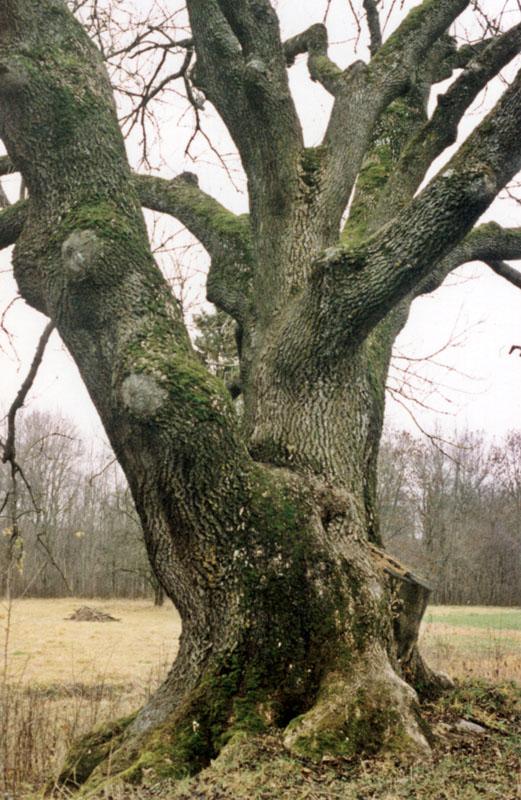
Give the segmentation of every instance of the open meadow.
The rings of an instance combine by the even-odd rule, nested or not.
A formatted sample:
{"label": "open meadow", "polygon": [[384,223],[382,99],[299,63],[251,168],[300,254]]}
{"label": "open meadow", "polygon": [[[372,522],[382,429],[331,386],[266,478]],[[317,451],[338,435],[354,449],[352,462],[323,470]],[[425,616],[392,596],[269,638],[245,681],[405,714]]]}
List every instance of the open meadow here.
{"label": "open meadow", "polygon": [[[2,655],[0,697],[0,789],[8,796],[17,798],[42,785],[55,773],[72,741],[80,735],[106,720],[127,714],[142,703],[165,674],[174,657],[181,629],[179,616],[169,603],[158,609],[146,601],[89,601],[68,598],[55,600],[25,599],[13,602],[11,607],[0,605],[0,631]],[[462,607],[431,607],[427,612],[422,632],[422,648],[431,665],[448,673],[460,681],[482,679],[504,687],[510,681],[521,683],[521,609]],[[504,800],[521,796],[512,761],[512,792],[462,794],[439,793],[399,794],[366,793],[359,796],[370,798],[424,797],[430,799],[456,797],[499,797]],[[86,604],[118,618],[113,622],[82,622],[66,619],[79,607]],[[308,797],[359,797],[348,793],[336,795],[331,787],[329,795],[318,791]],[[230,795],[218,793],[214,797],[239,797],[236,786]],[[300,797],[287,789],[283,797]]]}

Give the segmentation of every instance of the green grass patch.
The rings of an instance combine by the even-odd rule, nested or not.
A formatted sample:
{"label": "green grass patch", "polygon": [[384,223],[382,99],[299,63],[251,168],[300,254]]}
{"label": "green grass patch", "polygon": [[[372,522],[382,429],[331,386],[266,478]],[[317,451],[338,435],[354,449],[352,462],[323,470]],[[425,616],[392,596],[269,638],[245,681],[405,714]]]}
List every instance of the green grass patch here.
{"label": "green grass patch", "polygon": [[517,608],[476,607],[456,606],[430,606],[425,615],[425,623],[439,623],[461,627],[473,627],[498,631],[521,631],[521,609]]}

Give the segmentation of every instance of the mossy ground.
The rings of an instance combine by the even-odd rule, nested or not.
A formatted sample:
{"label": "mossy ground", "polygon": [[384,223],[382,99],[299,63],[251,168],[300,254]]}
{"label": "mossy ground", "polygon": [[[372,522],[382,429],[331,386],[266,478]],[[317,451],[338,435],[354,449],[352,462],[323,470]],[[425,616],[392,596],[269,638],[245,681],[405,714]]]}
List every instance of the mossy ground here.
{"label": "mossy ground", "polygon": [[[517,800],[521,797],[521,689],[511,684],[499,686],[482,683],[464,683],[437,702],[422,708],[436,736],[432,760],[401,766],[393,758],[339,759],[325,758],[318,764],[289,757],[277,733],[259,736],[236,735],[210,767],[194,778],[176,783],[161,783],[150,774],[142,787],[123,787],[121,797],[146,800],[153,797],[174,800],[335,800],[472,800],[484,799]],[[453,728],[461,718],[484,725],[485,734],[462,733]],[[119,798],[117,789],[113,794],[114,800]]]}

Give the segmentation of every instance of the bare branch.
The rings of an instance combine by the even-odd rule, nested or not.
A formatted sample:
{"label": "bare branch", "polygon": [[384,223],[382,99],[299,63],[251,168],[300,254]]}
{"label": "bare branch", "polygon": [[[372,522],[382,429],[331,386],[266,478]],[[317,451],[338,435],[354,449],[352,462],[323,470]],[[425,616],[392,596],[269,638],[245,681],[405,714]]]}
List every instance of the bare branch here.
{"label": "bare branch", "polygon": [[16,414],[23,406],[27,396],[33,384],[42,361],[46,346],[54,329],[54,322],[50,321],[46,326],[41,336],[31,365],[27,375],[20,388],[8,412],[7,419],[7,435],[5,443],[3,445],[3,452],[2,459],[3,463],[15,464],[16,454],[15,440],[16,432]]}
{"label": "bare branch", "polygon": [[327,28],[322,24],[316,24],[288,40],[284,44],[284,51],[287,65],[291,66],[299,54],[308,53],[308,67],[311,79],[320,83],[334,96],[339,89],[339,80],[344,72],[328,57],[328,37]]}
{"label": "bare branch", "polygon": [[505,262],[503,261],[497,261],[487,260],[485,263],[496,273],[517,287],[521,289],[521,272],[515,269]]}
{"label": "bare branch", "polygon": [[[152,100],[163,91],[167,85],[181,78],[185,79],[193,57],[193,50],[188,47],[183,62],[178,70],[165,76],[156,85],[155,80],[159,74],[163,65],[164,61],[160,61],[153,74],[150,79],[144,87],[143,94],[139,102],[126,117],[122,118],[122,124],[129,123],[128,131],[130,131],[139,120],[143,121],[143,117],[147,107]],[[164,60],[166,60],[167,51],[165,49]]]}
{"label": "bare branch", "polygon": [[39,531],[36,536],[37,542],[45,552],[50,563],[56,570],[60,576],[68,592],[72,597],[73,591],[70,584],[67,579],[65,574],[56,560],[47,542],[44,538],[46,534],[46,531]]}
{"label": "bare branch", "polygon": [[446,256],[439,263],[427,279],[418,286],[414,294],[415,296],[432,292],[439,288],[447,276],[461,265],[474,261],[481,261],[514,285],[521,288],[521,274],[503,260],[521,260],[521,228],[504,228],[494,222],[490,222],[476,227]]}
{"label": "bare branch", "polygon": [[456,140],[458,125],[465,112],[480,92],[521,50],[521,23],[490,42],[485,49],[472,59],[465,70],[451,86],[446,93],[438,98],[438,104],[431,118],[418,132],[404,150],[399,162],[383,193],[379,204],[381,208],[389,208],[390,203],[396,211],[413,196],[431,163],[449,146]]}
{"label": "bare branch", "polygon": [[377,6],[377,0],[364,0],[363,4],[366,14],[370,37],[370,49],[371,55],[375,55],[381,46],[382,42],[382,37],[379,14]]}

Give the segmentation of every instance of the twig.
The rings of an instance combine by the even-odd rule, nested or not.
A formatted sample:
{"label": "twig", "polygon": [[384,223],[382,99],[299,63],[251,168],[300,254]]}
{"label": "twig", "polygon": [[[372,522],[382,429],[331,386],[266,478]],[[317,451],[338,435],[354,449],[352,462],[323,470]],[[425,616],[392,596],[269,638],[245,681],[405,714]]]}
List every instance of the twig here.
{"label": "twig", "polygon": [[[3,454],[2,459],[3,463],[10,462],[14,468],[16,456],[15,444],[16,424],[16,414],[23,406],[28,393],[32,386],[42,361],[46,346],[54,329],[54,322],[50,321],[44,330],[41,336],[29,371],[18,393],[9,410],[7,417],[7,437],[3,447]],[[20,471],[18,467],[15,470]]]}

